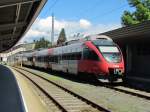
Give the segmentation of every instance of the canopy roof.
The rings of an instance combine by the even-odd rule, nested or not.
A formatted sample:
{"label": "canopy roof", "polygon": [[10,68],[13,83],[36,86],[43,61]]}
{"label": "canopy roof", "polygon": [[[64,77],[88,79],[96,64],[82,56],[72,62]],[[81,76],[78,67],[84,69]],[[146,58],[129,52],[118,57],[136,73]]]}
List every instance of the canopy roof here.
{"label": "canopy roof", "polygon": [[5,51],[9,49],[17,43],[24,35],[29,29],[32,24],[37,17],[40,11],[46,2],[48,0],[0,0],[0,52]]}

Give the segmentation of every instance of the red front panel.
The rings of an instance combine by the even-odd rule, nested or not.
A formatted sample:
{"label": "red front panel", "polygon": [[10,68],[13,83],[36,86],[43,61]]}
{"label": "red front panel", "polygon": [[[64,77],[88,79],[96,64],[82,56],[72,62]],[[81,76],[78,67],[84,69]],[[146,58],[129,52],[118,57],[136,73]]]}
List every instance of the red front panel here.
{"label": "red front panel", "polygon": [[100,52],[91,42],[87,42],[86,45],[87,47],[88,45],[88,48],[93,50],[98,56],[100,60],[98,61],[90,60],[86,60],[82,59],[84,60],[79,60],[78,63],[78,70],[79,72],[90,73],[98,75],[100,74],[103,75],[109,75],[109,68],[120,69],[123,73],[124,71],[124,63],[123,58],[122,56],[122,61],[119,63],[110,63],[106,61]]}
{"label": "red front panel", "polygon": [[121,69],[124,73],[124,66],[123,62],[119,63],[109,63],[105,61],[106,62],[99,61],[95,61],[85,60],[82,60],[78,61],[78,70],[79,72],[90,73],[98,75],[101,74],[105,75],[109,75],[109,68]]}
{"label": "red front panel", "polygon": [[78,66],[79,64],[78,68],[79,72],[82,72],[96,74],[105,74],[109,71],[107,71],[107,66],[104,64],[100,62],[96,61],[85,60],[81,60],[80,62],[79,60]]}

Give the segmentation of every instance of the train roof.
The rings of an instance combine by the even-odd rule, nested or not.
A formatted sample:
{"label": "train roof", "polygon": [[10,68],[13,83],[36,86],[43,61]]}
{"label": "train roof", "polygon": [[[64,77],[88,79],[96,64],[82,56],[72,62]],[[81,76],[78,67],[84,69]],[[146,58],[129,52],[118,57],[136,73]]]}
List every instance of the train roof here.
{"label": "train roof", "polygon": [[113,41],[111,38],[105,35],[87,35],[89,36],[85,36],[84,38],[73,40],[68,41],[62,44],[64,45],[68,45],[80,42],[83,42],[97,40],[103,40],[101,41],[105,40],[109,41]]}
{"label": "train roof", "polygon": [[23,52],[23,55],[21,56],[28,57],[32,57],[33,53],[34,52],[29,51],[31,52]]}
{"label": "train roof", "polygon": [[43,56],[48,55],[48,48],[46,49],[37,50],[34,52],[34,56]]}
{"label": "train roof", "polygon": [[84,41],[83,39],[80,40],[76,40],[78,41],[74,40],[70,42],[72,43],[68,44],[65,44],[67,45],[51,48],[43,49],[35,50],[37,51],[27,52],[26,51],[25,56],[33,56],[31,55],[38,56],[45,56],[49,54],[55,55],[64,54],[72,53],[77,52],[81,52],[83,48],[84,43],[88,41],[90,41],[95,45],[99,45],[97,46],[104,45],[115,45],[115,44],[108,36],[102,35],[94,35],[90,36],[87,36]]}
{"label": "train roof", "polygon": [[53,53],[57,55],[57,54],[61,53],[68,54],[66,53],[80,52],[82,51],[83,42],[79,42],[77,43],[76,43],[64,46],[57,48],[56,47],[53,51]]}
{"label": "train roof", "polygon": [[103,40],[93,40],[92,43],[97,46],[107,46],[116,45],[113,41]]}
{"label": "train roof", "polygon": [[113,40],[109,37],[105,35],[90,35],[85,37],[81,40],[87,41],[100,40],[104,40],[111,41]]}

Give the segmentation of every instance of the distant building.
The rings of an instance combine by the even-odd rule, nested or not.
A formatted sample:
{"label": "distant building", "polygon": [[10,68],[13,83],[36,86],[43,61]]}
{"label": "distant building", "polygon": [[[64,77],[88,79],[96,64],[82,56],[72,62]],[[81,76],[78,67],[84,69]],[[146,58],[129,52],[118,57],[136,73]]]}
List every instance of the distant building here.
{"label": "distant building", "polygon": [[34,50],[35,46],[35,43],[25,43],[27,44],[22,44],[15,46],[9,50],[3,53],[0,53],[0,61],[2,61],[6,62],[7,61],[7,57],[11,55],[15,54],[19,52],[24,51]]}

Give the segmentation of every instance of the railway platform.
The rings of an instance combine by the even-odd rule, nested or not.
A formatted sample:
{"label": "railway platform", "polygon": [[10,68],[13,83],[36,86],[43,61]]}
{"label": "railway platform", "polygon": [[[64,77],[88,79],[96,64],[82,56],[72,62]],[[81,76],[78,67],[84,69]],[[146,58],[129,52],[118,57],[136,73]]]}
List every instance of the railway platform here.
{"label": "railway platform", "polygon": [[[150,85],[149,87],[150,83],[150,79],[148,78],[136,76],[132,76],[130,75],[126,77],[128,85],[132,86],[132,87],[146,91],[149,91],[150,93]],[[143,76],[144,76],[144,75],[143,74]]]}
{"label": "railway platform", "polygon": [[0,66],[0,112],[45,112],[47,111],[44,105],[40,100],[40,98],[39,98],[31,87],[32,86],[29,86],[28,82],[20,76],[12,70],[5,66],[1,65]]}

